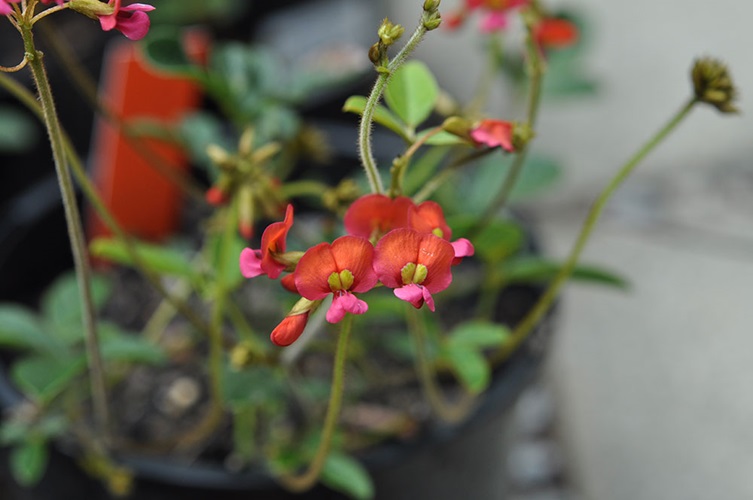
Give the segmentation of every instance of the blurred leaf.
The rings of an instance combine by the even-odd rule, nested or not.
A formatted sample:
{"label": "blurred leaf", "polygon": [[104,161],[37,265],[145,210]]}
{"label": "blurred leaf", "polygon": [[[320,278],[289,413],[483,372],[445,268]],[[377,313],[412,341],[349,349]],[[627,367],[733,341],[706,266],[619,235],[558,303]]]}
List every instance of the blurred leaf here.
{"label": "blurred leaf", "polygon": [[217,274],[222,273],[224,288],[231,290],[237,288],[244,280],[240,270],[239,261],[239,257],[242,251],[247,245],[246,241],[236,232],[235,232],[228,244],[229,248],[223,248],[222,241],[222,237],[213,238],[210,244],[211,256],[211,267]]}
{"label": "blurred leaf", "polygon": [[39,138],[39,130],[33,117],[29,114],[7,105],[0,105],[0,151],[8,153],[22,153],[30,149],[35,146]]}
{"label": "blurred leaf", "polygon": [[[144,243],[134,243],[135,250],[147,267],[156,273],[187,278],[194,281],[198,279],[198,273],[194,270],[193,266],[184,253],[168,247]],[[123,242],[114,238],[97,238],[90,243],[90,250],[93,256],[124,265],[135,266]]]}
{"label": "blurred leaf", "polygon": [[535,195],[546,188],[550,187],[560,179],[562,171],[560,164],[555,159],[541,156],[529,155],[525,164],[518,178],[515,186],[511,194],[511,200],[516,201]]}
{"label": "blurred leaf", "polygon": [[86,359],[82,356],[62,358],[50,356],[36,355],[21,359],[14,364],[11,370],[11,377],[21,390],[27,395],[45,402],[56,396],[75,377],[83,372],[86,366]]}
{"label": "blurred leaf", "polygon": [[439,88],[433,75],[426,65],[419,61],[413,60],[404,64],[390,77],[384,93],[386,103],[392,111],[396,114],[409,126],[414,128],[427,119],[433,110],[439,94]]}
{"label": "blurred leaf", "polygon": [[181,139],[182,146],[188,151],[193,161],[199,166],[204,167],[209,174],[212,182],[217,178],[219,171],[209,158],[206,152],[208,145],[215,144],[228,151],[233,151],[236,147],[236,141],[232,139],[232,134],[226,129],[227,125],[214,115],[204,112],[196,112],[184,117],[178,128],[178,133]]}
{"label": "blurred leaf", "polygon": [[22,306],[13,304],[0,304],[0,346],[17,349],[26,349],[38,352],[48,352],[56,348],[57,342],[42,327],[34,312]]}
{"label": "blurred leaf", "polygon": [[[377,104],[375,108],[373,117],[374,121],[394,132],[408,142],[410,134],[405,125],[394,113],[381,104]],[[343,106],[343,111],[357,114],[362,116],[367,102],[367,98],[363,96],[352,96],[348,98]]]}
{"label": "blurred leaf", "polygon": [[[502,265],[502,272],[507,282],[512,283],[520,282],[531,283],[544,283],[550,281],[559,271],[563,263],[543,258],[531,256],[527,256],[508,260]],[[577,265],[569,279],[579,281],[612,286],[623,289],[628,288],[628,283],[624,278],[602,268],[586,265]]]}
{"label": "blurred leaf", "polygon": [[266,406],[268,402],[281,398],[286,392],[285,384],[278,371],[270,367],[258,366],[251,366],[241,370],[236,370],[226,365],[223,374],[222,395],[223,401],[232,406],[253,404],[259,406]]}
{"label": "blurred leaf", "polygon": [[[468,141],[465,140],[454,134],[452,134],[443,130],[428,139],[425,144],[436,146],[447,146],[463,144],[469,145]],[[428,129],[419,132],[416,139],[420,139],[433,129]]]}
{"label": "blurred leaf", "polygon": [[[82,338],[81,298],[78,283],[75,274],[71,272],[65,274],[56,280],[46,291],[41,301],[41,308],[44,318],[49,326],[51,333],[67,344],[71,343]],[[111,283],[102,275],[93,275],[91,280],[90,287],[95,310],[99,310],[109,298],[111,290]]]}
{"label": "blurred leaf", "polygon": [[510,334],[509,329],[503,325],[490,322],[477,320],[460,324],[451,331],[447,338],[448,347],[451,349],[467,349],[478,350],[497,347],[503,344]]}
{"label": "blurred leaf", "polygon": [[[519,251],[525,239],[523,231],[519,225],[513,221],[497,219],[493,221],[473,235],[472,241],[475,248],[475,255],[489,263],[500,262]],[[453,229],[453,238],[468,237],[474,228],[478,218],[468,215],[448,217],[448,223]]]}
{"label": "blurred leaf", "polygon": [[325,462],[321,477],[321,481],[327,486],[332,489],[346,494],[352,498],[359,500],[367,500],[373,498],[375,493],[374,486],[370,476],[368,472],[359,461],[344,453],[337,451],[331,451]]}
{"label": "blurred leaf", "polygon": [[450,363],[458,378],[465,388],[473,394],[477,394],[483,391],[488,386],[491,376],[491,369],[487,361],[482,354],[475,350],[469,348],[455,347],[450,347],[442,351],[442,358]]}
{"label": "blurred leaf", "polygon": [[406,174],[404,181],[404,192],[410,194],[417,192],[435,173],[441,163],[450,151],[450,148],[435,147],[428,150],[412,162]]}
{"label": "blurred leaf", "polygon": [[34,439],[25,442],[21,445],[13,448],[10,457],[10,464],[11,472],[15,480],[22,486],[30,486],[38,482],[41,478],[46,468],[48,457],[48,453],[46,442],[40,439]]}
{"label": "blurred leaf", "polygon": [[102,356],[108,360],[149,364],[163,364],[168,359],[162,348],[145,339],[134,333],[123,332],[120,328],[115,325],[108,323],[101,323],[100,326],[101,337],[100,341]]}
{"label": "blurred leaf", "polygon": [[156,26],[150,29],[148,36],[141,43],[143,52],[150,64],[162,71],[175,75],[192,78],[199,76],[202,70],[193,64],[186,55],[183,47],[181,30],[174,27]]}
{"label": "blurred leaf", "polygon": [[236,20],[244,16],[247,11],[253,8],[253,3],[246,0],[182,0],[178,2],[166,0],[155,0],[150,3],[157,7],[150,15],[153,25],[169,23],[174,24],[186,25],[218,23],[222,24]]}

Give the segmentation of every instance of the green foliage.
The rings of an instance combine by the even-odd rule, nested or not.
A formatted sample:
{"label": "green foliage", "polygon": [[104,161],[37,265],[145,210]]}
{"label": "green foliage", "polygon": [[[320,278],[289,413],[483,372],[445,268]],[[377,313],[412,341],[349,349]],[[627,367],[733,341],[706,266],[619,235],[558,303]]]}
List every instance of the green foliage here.
{"label": "green foliage", "polygon": [[22,486],[29,486],[35,484],[42,476],[46,468],[48,457],[48,453],[46,442],[42,440],[35,439],[26,441],[12,449],[10,457],[10,466],[11,472],[15,480]]}
{"label": "green foliage", "polygon": [[0,346],[7,348],[40,352],[54,351],[56,344],[48,335],[33,311],[15,304],[0,304]]}
{"label": "green foliage", "polygon": [[370,476],[361,463],[352,457],[342,452],[337,451],[333,451],[328,456],[325,463],[321,478],[322,483],[334,490],[339,491],[357,500],[367,500],[373,498],[375,493],[374,486]]}
{"label": "green foliage", "polygon": [[33,118],[28,114],[6,105],[0,105],[0,152],[19,154],[27,151],[34,147],[39,139],[39,131]]}
{"label": "green foliage", "polygon": [[400,67],[391,77],[384,93],[385,101],[392,111],[405,123],[410,127],[414,128],[426,120],[433,110],[439,95],[439,88],[433,75],[426,65],[418,61],[409,61]]}
{"label": "green foliage", "polygon": [[[194,267],[183,252],[166,246],[144,243],[135,243],[134,248],[137,255],[143,260],[145,265],[154,272],[161,274],[186,278],[192,281],[197,281],[199,276]],[[123,240],[112,238],[97,238],[90,243],[90,250],[93,256],[128,266],[136,266]]]}
{"label": "green foliage", "polygon": [[[375,122],[385,127],[394,132],[406,141],[410,141],[410,132],[400,118],[386,107],[378,103],[374,110],[373,118]],[[367,99],[363,96],[352,96],[348,98],[343,106],[343,111],[363,115]]]}
{"label": "green foliage", "polygon": [[[500,267],[502,275],[507,283],[545,283],[551,280],[560,270],[563,264],[546,258],[534,256],[521,256],[504,262]],[[570,278],[571,280],[611,286],[622,289],[628,288],[628,283],[624,278],[608,270],[595,266],[583,264],[579,264],[574,269]]]}
{"label": "green foliage", "polygon": [[506,326],[478,320],[464,323],[454,328],[443,341],[440,353],[440,360],[448,364],[453,370],[464,387],[472,394],[478,394],[485,390],[491,379],[491,367],[484,354],[485,349],[499,348],[508,337],[510,333]]}

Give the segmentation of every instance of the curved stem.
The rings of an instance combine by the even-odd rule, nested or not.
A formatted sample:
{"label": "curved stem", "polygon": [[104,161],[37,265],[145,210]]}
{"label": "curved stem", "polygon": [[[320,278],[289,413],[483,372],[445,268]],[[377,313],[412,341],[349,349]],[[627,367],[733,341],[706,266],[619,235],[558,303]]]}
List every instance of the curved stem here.
{"label": "curved stem", "polygon": [[431,129],[419,139],[412,143],[406,151],[394,161],[391,177],[390,196],[396,196],[402,194],[404,177],[411,159],[420,148],[432,137],[443,131],[442,126],[438,126]]}
{"label": "curved stem", "polygon": [[65,3],[61,5],[56,5],[52,7],[46,9],[42,11],[31,19],[31,23],[32,25],[49,15],[54,13],[69,8],[69,3]]}
{"label": "curved stem", "polygon": [[462,398],[454,403],[448,402],[444,396],[441,388],[436,381],[432,364],[428,357],[426,350],[426,326],[419,316],[419,311],[408,305],[410,309],[407,315],[409,330],[413,339],[416,350],[416,367],[422,387],[433,410],[444,421],[450,423],[456,423],[465,419],[473,409],[476,399],[472,394],[464,393]]}
{"label": "curved stem", "polygon": [[615,191],[633,171],[638,164],[686,117],[697,101],[693,98],[678,111],[665,126],[661,129],[622,166],[616,175],[602,191],[591,207],[569,256],[559,271],[549,284],[545,292],[534,306],[515,328],[507,341],[500,349],[495,357],[495,361],[503,361],[514,351],[540,321],[549,309],[560,290],[573,271],[587,242],[609,199]]}
{"label": "curved stem", "polygon": [[283,486],[291,491],[300,492],[310,489],[317,481],[323,469],[330,450],[332,440],[340,412],[344,391],[345,369],[345,363],[347,356],[349,338],[351,333],[353,319],[351,314],[347,314],[343,320],[335,354],[331,392],[320,441],[314,457],[306,470],[299,475],[282,475],[277,478]]}
{"label": "curved stem", "polygon": [[30,25],[22,24],[22,31],[27,59],[36,85],[50,144],[61,193],[75,269],[82,302],[82,315],[90,377],[95,423],[99,434],[106,442],[109,431],[109,419],[104,371],[95,319],[94,307],[90,288],[91,272],[80,215],[76,202],[75,191],[66,159],[62,130],[60,126],[50,86],[42,59],[42,53],[36,50]]}
{"label": "curved stem", "polygon": [[[543,78],[545,71],[545,66],[542,55],[533,38],[532,25],[527,22],[527,52],[529,60],[530,83],[527,116],[527,124],[530,130],[534,131],[541,99],[541,91]],[[506,206],[520,174],[525,164],[529,149],[528,144],[524,144],[518,152],[504,180],[503,185],[485,211],[478,225],[482,226],[488,223],[500,210]]]}
{"label": "curved stem", "polygon": [[373,117],[376,107],[380,100],[390,76],[400,67],[409,55],[418,45],[427,31],[422,21],[413,33],[408,41],[399,52],[389,63],[386,69],[382,70],[379,74],[370,94],[367,99],[360,123],[359,130],[358,147],[360,159],[363,166],[372,192],[379,194],[384,193],[384,188],[372,150],[371,135]]}
{"label": "curved stem", "polygon": [[25,56],[20,63],[12,67],[10,67],[0,66],[0,72],[7,73],[11,73],[19,71],[25,67],[28,63],[28,60]]}

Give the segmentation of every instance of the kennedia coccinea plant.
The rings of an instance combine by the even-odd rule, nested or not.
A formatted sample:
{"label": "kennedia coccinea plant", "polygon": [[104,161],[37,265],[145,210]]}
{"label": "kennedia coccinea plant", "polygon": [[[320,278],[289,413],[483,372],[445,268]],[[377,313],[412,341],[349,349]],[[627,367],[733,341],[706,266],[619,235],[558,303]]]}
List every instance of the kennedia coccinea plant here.
{"label": "kennedia coccinea plant", "polygon": [[[735,88],[724,65],[710,58],[696,61],[691,74],[694,92],[679,112],[624,164],[597,198],[566,261],[558,263],[523,253],[523,232],[506,210],[517,184],[533,166],[530,154],[548,61],[580,39],[576,21],[550,12],[536,0],[461,0],[449,7],[443,21],[439,0],[422,1],[418,25],[400,48],[406,29],[386,19],[375,30],[376,43],[364,54],[373,67],[376,82],[368,96],[349,97],[342,108],[361,117],[358,133],[359,172],[335,185],[290,175],[295,149],[313,157],[324,156],[321,140],[287,105],[307,92],[280,97],[282,85],[276,80],[260,90],[248,82],[265,82],[264,57],[234,43],[216,49],[208,64],[189,61],[173,33],[150,34],[152,5],[111,0],[0,0],[0,14],[20,32],[25,46],[19,65],[0,69],[0,84],[38,115],[47,129],[64,204],[77,280],[59,282],[46,294],[41,317],[0,305],[0,344],[30,351],[13,366],[12,376],[31,401],[14,415],[0,439],[14,447],[14,463],[35,465],[15,469],[19,480],[30,484],[43,472],[45,443],[64,434],[77,436],[87,469],[120,495],[128,492],[134,475],[115,458],[128,438],[114,435],[110,388],[126,379],[121,366],[163,364],[169,355],[163,329],[181,318],[208,389],[200,421],[167,445],[197,451],[230,419],[234,446],[226,453],[243,467],[260,466],[291,491],[306,491],[319,481],[363,499],[374,493],[367,476],[349,453],[359,451],[356,430],[338,424],[344,399],[346,366],[364,378],[372,357],[388,355],[415,364],[418,381],[437,417],[454,423],[466,417],[490,381],[492,371],[514,353],[546,315],[567,278],[580,277],[620,284],[618,277],[578,265],[579,257],[608,199],[635,167],[700,102],[726,113],[735,112]],[[76,11],[133,40],[145,39],[143,53],[162,70],[192,79],[218,105],[223,122],[206,115],[186,117],[175,134],[206,170],[197,203],[209,214],[202,223],[201,247],[189,258],[172,248],[140,242],[122,230],[102,202],[59,124],[42,53],[35,48],[34,24],[63,10]],[[478,14],[481,34],[499,44],[512,35],[511,23],[522,22],[527,102],[525,117],[500,116],[484,109],[484,87],[471,105],[443,99],[431,70],[408,57],[429,31],[448,37]],[[105,301],[99,276],[92,278],[89,254],[137,269],[163,298],[141,336],[128,334],[99,317],[96,310]],[[494,322],[496,305],[506,284],[532,281],[542,288],[535,303],[513,325]],[[333,349],[331,387],[326,408],[304,394],[317,374],[297,375],[305,355],[316,356]],[[89,202],[115,235],[86,245],[73,187],[72,173]],[[371,133],[376,125],[398,136],[405,145],[384,169],[384,152],[374,153]],[[447,401],[435,374],[452,373],[467,397],[458,402]],[[36,96],[5,74],[27,69],[33,74]],[[79,314],[61,316],[59,304],[71,299],[73,289],[80,291]],[[305,411],[311,425],[293,429],[290,406]],[[300,201],[313,199],[330,215],[313,218]],[[402,341],[405,331],[414,343],[409,350]],[[227,135],[237,138],[237,151],[232,151]],[[86,371],[88,389],[76,381]],[[449,316],[449,332],[440,325]],[[401,435],[405,426],[385,435]],[[259,90],[255,100],[244,93]],[[382,328],[374,338],[366,332]],[[129,124],[115,123],[126,132]]]}

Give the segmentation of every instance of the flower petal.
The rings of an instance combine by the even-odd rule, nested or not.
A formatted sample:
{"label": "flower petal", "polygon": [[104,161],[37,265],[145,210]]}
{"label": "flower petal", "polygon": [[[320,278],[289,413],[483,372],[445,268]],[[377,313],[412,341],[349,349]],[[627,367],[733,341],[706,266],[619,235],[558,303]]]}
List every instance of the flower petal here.
{"label": "flower petal", "polygon": [[273,343],[279,346],[288,346],[298,339],[303,332],[307,323],[309,312],[304,312],[306,313],[286,316],[270,334],[270,338]]}
{"label": "flower petal", "polygon": [[275,260],[275,254],[282,253],[286,251],[286,241],[287,235],[293,223],[293,207],[290,203],[287,207],[285,217],[282,222],[276,222],[269,225],[262,234],[261,242],[262,260],[262,267],[271,279],[276,279],[285,268],[286,266],[280,263]]}
{"label": "flower petal", "polygon": [[344,225],[349,235],[359,236],[369,239],[376,234],[381,235],[395,228],[407,226],[408,208],[414,204],[409,197],[399,197],[392,199],[385,195],[379,194],[370,194],[361,197],[352,203],[344,216]]}
{"label": "flower petal", "polygon": [[451,239],[452,231],[446,221],[441,205],[433,201],[425,201],[419,205],[410,208],[408,212],[408,226],[420,232],[431,233],[446,240]]}
{"label": "flower petal", "polygon": [[374,248],[369,241],[363,238],[354,236],[344,236],[335,240],[332,244],[332,254],[334,258],[338,272],[347,269],[353,274],[354,281],[349,290],[356,292],[364,292],[369,290],[375,286],[378,280],[373,267]]}
{"label": "flower petal", "polygon": [[427,306],[433,313],[435,310],[435,304],[431,292],[423,286],[414,284],[409,284],[394,290],[394,295],[400,299],[408,302],[417,309],[421,308],[425,302]]}
{"label": "flower petal", "polygon": [[329,276],[335,272],[339,272],[336,262],[332,253],[331,244],[324,242],[308,249],[301,258],[296,267],[294,275],[295,285],[299,293],[304,297],[310,300],[320,300],[324,298],[332,292],[328,282]]}
{"label": "flower petal", "polygon": [[252,278],[264,274],[261,264],[260,254],[261,254],[260,250],[256,250],[249,248],[245,248],[241,251],[239,262],[242,275],[247,278]]}
{"label": "flower petal", "polygon": [[474,247],[470,241],[464,238],[459,238],[459,239],[450,243],[454,250],[454,258],[451,265],[458,265],[462,260],[462,258],[474,255],[475,251]]}

